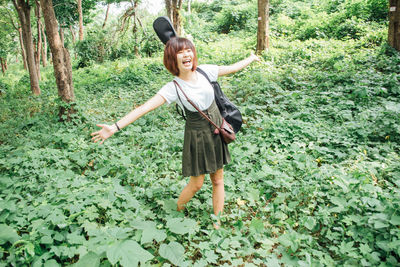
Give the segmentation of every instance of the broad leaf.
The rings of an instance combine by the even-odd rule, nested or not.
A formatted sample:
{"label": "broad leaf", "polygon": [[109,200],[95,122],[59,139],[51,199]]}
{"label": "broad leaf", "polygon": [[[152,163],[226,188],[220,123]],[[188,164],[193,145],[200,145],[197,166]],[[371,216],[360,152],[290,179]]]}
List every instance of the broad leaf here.
{"label": "broad leaf", "polygon": [[72,266],[75,267],[98,267],[100,264],[100,257],[96,253],[90,252],[89,252],[79,259],[79,261]]}
{"label": "broad leaf", "polygon": [[123,266],[127,266],[131,267],[138,266],[138,263],[145,264],[149,260],[151,260],[154,256],[147,251],[142,248],[138,243],[132,240],[127,240],[123,241],[119,241],[110,246],[107,251],[107,257],[111,264],[115,265],[119,261]]}
{"label": "broad leaf", "polygon": [[44,267],[58,267],[60,266],[56,260],[52,259],[50,260],[45,262],[43,266]]}
{"label": "broad leaf", "polygon": [[0,224],[0,245],[7,243],[5,242],[9,242],[12,244],[21,238],[19,236],[14,229],[9,226],[4,224]]}
{"label": "broad leaf", "polygon": [[309,218],[308,216],[304,223],[304,225],[307,229],[311,231],[315,226],[316,225],[316,221],[314,217],[309,216]]}
{"label": "broad leaf", "polygon": [[168,260],[175,265],[180,266],[182,262],[183,262],[185,249],[182,245],[178,243],[173,241],[168,244],[169,245],[163,244],[161,245],[159,251],[160,256]]}
{"label": "broad leaf", "polygon": [[170,230],[171,232],[182,235],[188,233],[192,233],[196,232],[197,228],[197,222],[191,219],[179,218],[173,218],[167,221],[167,226]]}

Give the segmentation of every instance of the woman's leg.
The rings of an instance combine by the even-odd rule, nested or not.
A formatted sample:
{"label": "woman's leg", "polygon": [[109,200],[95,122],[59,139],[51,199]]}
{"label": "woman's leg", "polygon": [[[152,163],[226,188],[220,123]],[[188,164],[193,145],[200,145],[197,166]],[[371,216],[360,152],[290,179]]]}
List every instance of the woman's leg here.
{"label": "woman's leg", "polygon": [[177,209],[178,211],[183,210],[185,205],[195,194],[202,187],[204,180],[205,175],[203,174],[204,175],[195,176],[191,176],[189,182],[182,191],[178,199],[177,204]]}
{"label": "woman's leg", "polygon": [[214,173],[210,174],[211,182],[212,180],[213,192],[213,196],[212,194],[213,200],[213,206],[214,214],[217,215],[221,213],[222,213],[224,205],[224,200],[225,194],[224,190],[223,169],[224,168],[221,168]]}

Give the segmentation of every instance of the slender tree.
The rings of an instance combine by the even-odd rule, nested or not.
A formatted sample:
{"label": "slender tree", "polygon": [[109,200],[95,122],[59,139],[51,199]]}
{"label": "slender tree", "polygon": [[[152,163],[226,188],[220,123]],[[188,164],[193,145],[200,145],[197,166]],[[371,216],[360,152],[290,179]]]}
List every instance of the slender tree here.
{"label": "slender tree", "polygon": [[139,48],[138,46],[141,41],[139,40],[138,35],[138,24],[143,30],[143,35],[146,36],[146,33],[144,29],[141,21],[137,13],[137,9],[139,4],[140,4],[141,0],[132,0],[131,2],[131,6],[126,9],[124,13],[121,17],[121,25],[119,29],[119,31],[125,33],[126,31],[130,26],[130,21],[133,21],[132,32],[134,36],[134,45],[133,43],[134,48],[135,56],[139,57]]}
{"label": "slender tree", "polygon": [[181,17],[180,13],[183,1],[184,0],[165,0],[165,4],[168,16],[172,22],[175,29],[178,35],[181,35],[182,31],[183,31],[181,23]]}
{"label": "slender tree", "polygon": [[108,3],[107,6],[105,17],[102,27],[104,29],[106,25],[106,21],[107,23],[110,7],[110,3]]}
{"label": "slender tree", "polygon": [[388,36],[388,40],[389,44],[397,50],[400,51],[400,0],[390,0],[389,3],[389,23]]}
{"label": "slender tree", "polygon": [[76,41],[76,39],[75,30],[74,30],[72,25],[70,25],[70,30],[72,38],[72,42],[75,43]]}
{"label": "slender tree", "polygon": [[42,51],[41,56],[42,54],[42,63],[43,67],[46,67],[47,65],[47,38],[45,32],[44,27],[41,27],[41,32],[43,43],[42,48],[41,46]]}
{"label": "slender tree", "polygon": [[[72,68],[70,59],[70,55],[68,51],[64,46],[59,35],[58,28],[58,23],[56,19],[55,12],[53,6],[52,0],[40,0],[42,10],[48,39],[52,55],[54,72],[58,89],[58,94],[61,100],[69,104],[73,103],[75,99],[74,94],[74,90],[72,80]],[[66,108],[62,106],[60,109],[60,120],[64,120],[64,114],[67,120],[70,120],[70,116],[74,111],[73,106]]]}
{"label": "slender tree", "polygon": [[5,12],[4,17],[8,18],[8,22],[7,24],[12,26],[16,31],[18,33],[20,46],[21,51],[21,55],[23,60],[24,69],[26,70],[27,68],[27,64],[25,51],[22,34],[22,29],[19,24],[14,21],[14,19],[15,15],[6,7],[3,9],[6,13]]}
{"label": "slender tree", "polygon": [[22,30],[22,37],[26,54],[30,79],[31,90],[35,96],[41,94],[40,90],[38,77],[36,68],[34,52],[33,40],[32,35],[30,15],[31,8],[29,0],[11,0],[18,14],[19,19]]}
{"label": "slender tree", "polygon": [[41,17],[40,2],[37,0],[35,0],[36,5],[35,6],[35,13],[37,21],[37,39],[35,55],[35,59],[36,67],[38,75],[39,80],[41,79],[40,72],[40,61],[42,49],[42,43],[41,26],[42,28],[41,21]]}
{"label": "slender tree", "polygon": [[269,48],[269,0],[258,0],[258,21],[257,42],[257,53],[260,53],[265,50]]}
{"label": "slender tree", "polygon": [[4,58],[0,57],[1,69],[2,69],[3,77],[5,75],[6,67],[6,62]]}
{"label": "slender tree", "polygon": [[77,0],[77,9],[79,17],[79,40],[82,41],[84,36],[83,31],[83,19],[82,4],[82,0]]}

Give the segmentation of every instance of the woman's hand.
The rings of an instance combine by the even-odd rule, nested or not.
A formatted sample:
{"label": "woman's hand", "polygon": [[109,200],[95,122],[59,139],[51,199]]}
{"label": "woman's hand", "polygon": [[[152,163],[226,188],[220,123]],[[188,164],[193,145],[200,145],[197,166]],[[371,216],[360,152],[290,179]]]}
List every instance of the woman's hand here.
{"label": "woman's hand", "polygon": [[262,60],[258,57],[260,56],[255,55],[252,51],[251,54],[249,57],[251,60],[251,62],[257,61],[259,62]]}
{"label": "woman's hand", "polygon": [[250,64],[255,61],[260,61],[260,58],[252,52],[250,56],[232,65],[228,66],[219,66],[218,73],[218,77],[222,76],[237,72],[237,71],[241,70],[246,67]]}
{"label": "woman's hand", "polygon": [[101,140],[100,144],[102,144],[105,140],[113,135],[117,130],[115,126],[113,124],[112,126],[104,124],[97,124],[97,126],[102,128],[101,130],[91,133],[92,139],[95,143]]}

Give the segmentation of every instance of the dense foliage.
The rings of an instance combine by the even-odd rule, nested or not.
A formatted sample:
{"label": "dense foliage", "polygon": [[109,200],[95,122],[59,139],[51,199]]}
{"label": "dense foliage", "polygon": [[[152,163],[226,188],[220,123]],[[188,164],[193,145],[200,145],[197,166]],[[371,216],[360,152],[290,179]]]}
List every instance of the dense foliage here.
{"label": "dense foliage", "polygon": [[[233,162],[225,168],[226,204],[221,230],[213,230],[212,223],[211,183],[206,183],[189,204],[185,213],[176,212],[176,200],[186,181],[180,174],[184,123],[171,106],[165,106],[148,114],[101,145],[91,143],[89,135],[100,122],[111,123],[153,95],[171,77],[163,67],[161,57],[124,59],[94,63],[89,67],[74,69],[73,76],[78,110],[72,123],[58,123],[58,100],[51,66],[42,70],[41,97],[29,95],[29,78],[18,65],[11,65],[6,77],[0,79],[0,88],[4,91],[0,100],[0,266],[62,266],[72,264],[76,266],[147,265],[170,266],[310,266],[397,266],[400,259],[400,145],[400,54],[387,46],[381,34],[385,29],[384,23],[373,22],[361,17],[367,32],[356,38],[297,38],[319,15],[290,17],[279,4],[275,6],[272,48],[264,54],[262,61],[234,75],[222,78],[220,82],[224,90],[243,112],[245,123],[235,143],[230,146]],[[217,29],[202,13],[194,13],[186,16],[186,25],[193,25],[193,31],[187,30],[195,39],[201,63],[230,64],[248,55],[255,45],[255,37],[250,27],[234,29],[227,35],[214,35],[208,30]],[[358,1],[321,1],[331,3],[331,12],[339,12],[344,4]],[[221,16],[227,13],[214,2],[210,7]],[[306,8],[312,1],[291,1]],[[286,26],[283,16],[290,18],[292,24]]]}

